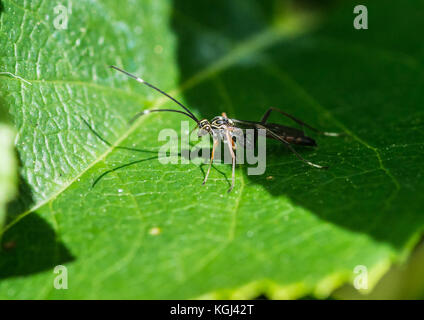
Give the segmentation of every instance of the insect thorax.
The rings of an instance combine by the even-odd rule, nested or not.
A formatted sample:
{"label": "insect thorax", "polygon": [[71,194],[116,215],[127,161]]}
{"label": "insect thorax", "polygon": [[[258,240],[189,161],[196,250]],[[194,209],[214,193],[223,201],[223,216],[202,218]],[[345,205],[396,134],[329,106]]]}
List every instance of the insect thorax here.
{"label": "insect thorax", "polygon": [[213,129],[226,129],[226,128],[234,126],[234,124],[232,120],[228,118],[221,116],[215,116],[211,121],[211,125]]}

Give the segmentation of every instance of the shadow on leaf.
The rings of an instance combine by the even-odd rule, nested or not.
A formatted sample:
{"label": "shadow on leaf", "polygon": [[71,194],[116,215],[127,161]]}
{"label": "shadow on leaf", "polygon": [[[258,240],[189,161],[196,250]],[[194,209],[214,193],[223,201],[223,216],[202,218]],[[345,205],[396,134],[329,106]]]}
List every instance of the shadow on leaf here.
{"label": "shadow on leaf", "polygon": [[[292,202],[324,220],[355,232],[363,233],[398,248],[404,247],[424,222],[423,216],[415,213],[422,211],[417,197],[424,189],[424,185],[414,178],[416,172],[400,167],[397,174],[391,174],[393,162],[380,162],[381,155],[369,145],[385,150],[387,146],[375,128],[387,126],[387,121],[376,124],[388,110],[382,109],[374,116],[370,112],[374,107],[375,92],[387,92],[385,84],[379,80],[378,74],[359,64],[347,63],[343,48],[335,47],[333,56],[328,45],[321,45],[320,37],[336,31],[325,23],[314,31],[301,35],[269,41],[267,31],[279,22],[283,24],[288,13],[282,0],[280,9],[275,1],[238,1],[234,2],[222,1],[188,3],[184,1],[174,0],[174,9],[172,24],[178,40],[178,59],[182,84],[193,84],[184,93],[187,105],[209,119],[225,111],[230,117],[243,120],[259,120],[268,107],[278,107],[323,131],[342,131],[348,127],[353,133],[340,138],[310,136],[317,138],[318,148],[295,148],[307,159],[322,165],[329,165],[330,169],[325,171],[310,168],[299,161],[283,146],[273,142],[267,144],[267,172],[261,176],[249,176],[245,172],[245,179],[254,184],[262,185],[269,194],[276,197],[288,197]],[[392,104],[403,108],[396,121],[404,114],[416,112],[416,103],[393,89]],[[273,116],[272,122],[296,126],[280,117]],[[368,144],[356,136],[357,131],[370,142]],[[399,135],[394,135],[392,141],[399,140]],[[343,13],[351,18],[351,11]],[[349,33],[352,28],[349,20]],[[214,11],[208,8],[213,5]],[[363,102],[370,101],[371,105]]]}
{"label": "shadow on leaf", "polygon": [[0,279],[19,276],[24,276],[51,269],[52,271],[55,266],[69,262],[74,260],[73,256],[61,241],[57,237],[54,231],[45,220],[41,218],[35,213],[31,213],[20,221],[6,232],[3,237],[0,254]]}
{"label": "shadow on leaf", "polygon": [[[74,260],[74,258],[67,248],[60,240],[51,226],[35,212],[31,212],[9,228],[1,235],[0,248],[0,279],[4,279],[10,277],[24,276],[51,269],[52,271],[55,266]],[[30,188],[24,180],[20,176],[18,188],[20,195],[8,205],[5,226],[14,221],[24,212],[30,209],[33,205],[33,201]]]}

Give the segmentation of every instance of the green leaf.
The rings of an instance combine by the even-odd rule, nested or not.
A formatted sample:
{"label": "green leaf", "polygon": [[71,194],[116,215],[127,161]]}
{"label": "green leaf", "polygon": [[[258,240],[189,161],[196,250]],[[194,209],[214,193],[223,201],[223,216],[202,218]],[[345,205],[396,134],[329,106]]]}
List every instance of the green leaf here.
{"label": "green leaf", "polygon": [[[371,288],[394,261],[406,258],[423,229],[422,211],[424,137],[422,44],[410,30],[421,30],[424,1],[363,1],[369,9],[369,30],[354,30],[353,2],[335,3],[326,13],[290,6],[290,2],[256,1],[214,1],[212,5],[182,1],[73,1],[66,29],[55,29],[56,3],[44,1],[18,2],[6,0],[0,19],[1,72],[11,72],[32,84],[10,76],[0,76],[0,89],[18,130],[16,144],[22,165],[21,196],[8,213],[8,222],[3,231],[5,241],[15,241],[16,248],[0,255],[0,298],[179,298],[210,297],[251,298],[263,293],[272,298],[294,298],[309,294],[325,298],[339,285],[354,280],[356,265],[367,266]],[[267,144],[267,171],[263,176],[248,175],[243,164],[236,169],[236,188],[228,194],[231,166],[216,164],[205,187],[201,183],[206,166],[187,164],[161,164],[156,153],[164,142],[157,139],[161,128],[180,130],[181,115],[159,113],[145,116],[129,127],[128,120],[141,109],[174,105],[146,87],[106,67],[113,63],[141,76],[185,102],[200,117],[210,118],[224,111],[233,118],[258,120],[269,106],[278,107],[325,131],[344,131],[345,137],[316,137],[319,148],[296,148],[303,156],[314,162],[331,166],[326,172],[308,167],[277,142]],[[55,265],[66,265],[68,272],[68,290],[54,289]],[[140,153],[115,147],[118,145],[146,150]],[[272,121],[294,125],[275,114]],[[114,145],[106,145],[92,130]]]}

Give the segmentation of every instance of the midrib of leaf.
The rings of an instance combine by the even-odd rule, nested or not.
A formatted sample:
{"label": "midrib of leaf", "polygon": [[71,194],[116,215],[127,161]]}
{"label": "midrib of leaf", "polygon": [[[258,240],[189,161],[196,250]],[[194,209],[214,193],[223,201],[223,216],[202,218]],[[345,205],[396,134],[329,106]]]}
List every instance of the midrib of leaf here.
{"label": "midrib of leaf", "polygon": [[[174,96],[179,94],[197,85],[207,79],[233,65],[242,58],[264,50],[279,42],[298,36],[309,31],[312,25],[306,21],[310,21],[310,17],[299,16],[296,19],[292,18],[285,24],[281,24],[268,28],[235,46],[233,50],[213,63],[208,67],[197,73],[187,80],[179,87],[168,92]],[[141,117],[126,130],[122,134],[105,152],[92,162],[83,170],[67,183],[62,186],[54,193],[49,197],[16,216],[8,225],[6,225],[0,233],[1,236],[14,225],[30,213],[35,211],[54,200],[65,191],[91,168],[104,159],[118,146],[134,132],[148,117]],[[155,102],[152,108],[158,108],[168,101],[166,97],[159,97]],[[67,80],[48,80],[51,82],[65,81]],[[40,79],[40,83],[44,82]],[[15,78],[14,81],[19,81]]]}

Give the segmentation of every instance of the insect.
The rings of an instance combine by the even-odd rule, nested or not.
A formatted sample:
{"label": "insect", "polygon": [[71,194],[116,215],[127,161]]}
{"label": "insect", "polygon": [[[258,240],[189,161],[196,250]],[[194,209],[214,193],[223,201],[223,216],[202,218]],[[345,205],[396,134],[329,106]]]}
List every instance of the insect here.
{"label": "insect", "polygon": [[227,146],[232,159],[232,182],[228,192],[234,188],[235,182],[235,170],[236,158],[235,154],[236,146],[234,140],[240,141],[244,147],[252,147],[254,143],[245,136],[245,129],[253,129],[257,131],[262,128],[266,133],[266,137],[279,141],[285,145],[298,159],[311,166],[320,169],[326,169],[329,167],[315,164],[305,159],[294,149],[292,145],[317,146],[315,140],[305,135],[303,130],[268,122],[268,118],[273,110],[289,118],[303,127],[306,127],[319,134],[330,136],[339,136],[339,133],[327,132],[323,132],[314,128],[291,115],[279,109],[271,107],[265,113],[260,121],[248,121],[228,118],[225,112],[220,116],[216,116],[212,120],[204,119],[199,120],[189,109],[170,95],[142,79],[130,73],[115,66],[110,67],[116,70],[155,90],[173,101],[181,107],[185,111],[172,109],[153,109],[145,110],[136,114],[131,121],[131,122],[141,116],[154,112],[173,112],[182,114],[189,117],[196,122],[198,129],[198,136],[202,136],[209,134],[213,140],[213,145],[208,168],[203,181],[204,185],[208,178],[214,157],[215,150],[221,140]]}

